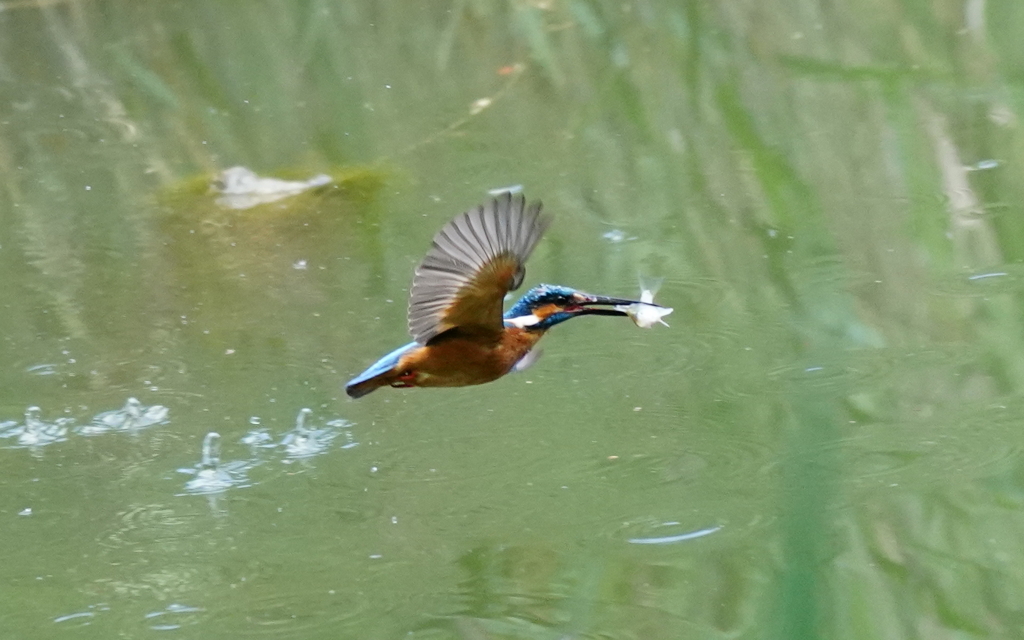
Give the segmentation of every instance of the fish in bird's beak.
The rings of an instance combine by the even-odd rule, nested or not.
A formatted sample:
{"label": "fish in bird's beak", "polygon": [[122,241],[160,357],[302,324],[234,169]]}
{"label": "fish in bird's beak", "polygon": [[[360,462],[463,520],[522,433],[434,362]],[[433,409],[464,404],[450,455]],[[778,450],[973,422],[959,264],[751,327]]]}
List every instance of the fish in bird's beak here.
{"label": "fish in bird's beak", "polygon": [[[660,320],[661,316],[671,313],[672,309],[653,304],[653,293],[647,301],[642,296],[640,300],[634,300],[596,295],[580,292],[576,292],[573,296],[576,305],[567,307],[565,311],[582,315],[586,314],[620,316],[629,316],[639,327],[648,328]],[[654,320],[650,320],[650,316],[656,316]]]}
{"label": "fish in bird's beak", "polygon": [[662,318],[671,313],[674,309],[653,304],[654,296],[661,284],[661,279],[647,283],[641,276],[641,291],[640,300],[628,304],[616,305],[615,309],[621,311],[630,317],[639,328],[650,328],[658,323],[669,326]]}

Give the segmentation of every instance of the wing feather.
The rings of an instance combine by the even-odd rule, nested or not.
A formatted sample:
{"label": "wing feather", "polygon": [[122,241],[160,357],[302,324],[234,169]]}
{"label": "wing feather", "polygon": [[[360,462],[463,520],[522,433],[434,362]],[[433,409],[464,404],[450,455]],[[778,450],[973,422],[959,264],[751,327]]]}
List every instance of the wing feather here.
{"label": "wing feather", "polygon": [[503,241],[504,236],[499,232],[500,224],[504,221],[496,215],[484,215],[481,220],[483,231],[487,238],[496,240],[500,243],[497,249],[504,251],[508,247]]}
{"label": "wing feather", "polygon": [[473,264],[486,260],[487,238],[479,235],[474,225],[474,220],[487,213],[482,207],[478,207],[469,214],[456,219],[455,226],[466,243],[464,246],[466,250],[472,252],[474,260],[470,263]]}
{"label": "wing feather", "polygon": [[474,261],[475,256],[469,253],[464,247],[468,242],[459,234],[457,229],[451,229],[451,236],[448,229],[442,229],[435,239],[442,252],[454,259],[467,264]]}
{"label": "wing feather", "polygon": [[436,335],[455,327],[470,328],[478,334],[493,333],[496,337],[502,329],[502,307],[505,293],[520,286],[524,272],[524,264],[549,224],[549,219],[541,215],[542,203],[535,202],[526,207],[524,196],[505,193],[456,217],[436,234],[431,248],[416,270],[412,289],[408,316],[410,333],[418,343],[425,344]]}

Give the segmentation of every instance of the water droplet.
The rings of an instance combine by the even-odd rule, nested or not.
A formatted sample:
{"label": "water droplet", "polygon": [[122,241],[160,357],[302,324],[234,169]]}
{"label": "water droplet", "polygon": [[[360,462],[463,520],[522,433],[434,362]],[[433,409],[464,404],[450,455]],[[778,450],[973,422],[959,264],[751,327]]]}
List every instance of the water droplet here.
{"label": "water droplet", "polygon": [[252,467],[255,463],[245,461],[221,462],[221,436],[216,432],[209,432],[203,439],[201,460],[195,469],[181,469],[180,472],[194,474],[193,478],[186,483],[185,488],[188,494],[208,494],[219,493],[236,486],[246,486],[248,481],[246,475],[247,470]]}
{"label": "water droplet", "polygon": [[210,432],[205,436],[202,447],[202,454],[201,467],[215,469],[219,463],[220,459],[220,440],[221,436],[215,432]]}
{"label": "water droplet", "polygon": [[149,628],[159,631],[176,630],[187,624],[196,624],[198,621],[196,614],[205,611],[204,609],[175,603],[171,603],[164,610],[151,612],[146,614],[144,619],[154,621]]}
{"label": "water droplet", "polygon": [[[703,529],[675,534],[656,536],[635,537],[627,539],[628,543],[635,544],[660,545],[678,543],[706,536],[717,532],[722,529],[721,524]],[[666,522],[657,526],[660,527],[677,527],[681,524],[677,522]]]}
{"label": "water droplet", "polygon": [[25,411],[23,424],[10,426],[13,423],[0,423],[0,437],[17,437],[17,443],[8,448],[20,448],[29,447],[34,448],[66,440],[68,426],[73,423],[73,419],[64,417],[51,422],[44,421],[41,417],[41,409],[37,406],[30,406]]}
{"label": "water droplet", "polygon": [[[321,428],[317,428],[307,423],[313,412],[308,408],[302,408],[297,416],[294,428],[283,437],[281,443],[285,448],[286,455],[290,458],[305,458],[320,454],[327,450],[331,442],[351,424],[343,419],[336,419],[329,421]],[[354,446],[349,433],[349,441],[344,448]]]}
{"label": "water droplet", "polygon": [[615,244],[638,239],[634,236],[628,236],[625,231],[618,229],[614,229],[602,234],[602,237],[611,243]]}
{"label": "water droplet", "polygon": [[88,425],[84,425],[75,430],[81,435],[97,435],[113,431],[132,431],[154,425],[166,423],[169,413],[169,409],[161,405],[144,406],[136,397],[129,397],[124,406],[120,409],[102,412],[96,415]]}
{"label": "water droplet", "polygon": [[253,429],[248,432],[241,439],[242,443],[254,448],[269,448],[274,447],[273,439],[266,429]]}

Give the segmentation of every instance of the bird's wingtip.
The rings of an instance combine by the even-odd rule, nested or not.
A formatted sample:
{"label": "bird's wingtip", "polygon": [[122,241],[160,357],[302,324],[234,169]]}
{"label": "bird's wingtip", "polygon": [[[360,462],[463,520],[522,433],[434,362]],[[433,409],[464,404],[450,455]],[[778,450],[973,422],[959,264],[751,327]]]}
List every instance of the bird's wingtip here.
{"label": "bird's wingtip", "polygon": [[383,385],[377,379],[370,379],[359,382],[347,384],[345,388],[346,394],[353,399],[357,399],[369,394],[378,388]]}

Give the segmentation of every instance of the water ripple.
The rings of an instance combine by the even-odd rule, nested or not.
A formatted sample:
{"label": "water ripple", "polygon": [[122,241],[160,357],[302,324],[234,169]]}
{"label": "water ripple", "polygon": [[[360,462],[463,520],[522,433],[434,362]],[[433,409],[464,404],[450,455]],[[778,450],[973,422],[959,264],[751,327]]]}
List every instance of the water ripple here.
{"label": "water ripple", "polygon": [[112,432],[132,432],[146,427],[167,423],[169,411],[167,407],[160,405],[143,406],[137,398],[130,397],[121,409],[102,412],[93,417],[90,423],[76,428],[75,432],[81,435],[91,436]]}
{"label": "water ripple", "polygon": [[185,493],[177,495],[200,494],[213,494],[222,492],[233,487],[245,487],[251,485],[247,475],[248,470],[255,465],[255,461],[246,461],[240,460],[222,463],[220,459],[220,442],[221,436],[215,432],[210,432],[205,436],[202,447],[202,459],[193,469],[177,469],[181,473],[189,474],[195,476],[185,483]]}
{"label": "water ripple", "polygon": [[344,432],[347,436],[347,441],[341,448],[351,448],[358,445],[352,438],[348,429],[353,424],[343,419],[336,419],[328,421],[321,427],[315,427],[307,423],[312,412],[309,408],[303,408],[298,415],[294,429],[285,434],[280,443],[288,459],[299,459],[312,457],[326,452],[334,440]]}
{"label": "water ripple", "polygon": [[58,616],[53,619],[54,623],[66,626],[87,626],[91,624],[95,618],[98,612],[105,612],[110,610],[109,604],[101,603],[102,604],[89,605],[86,610]]}
{"label": "water ripple", "polygon": [[684,442],[670,443],[661,438],[656,449],[624,455],[613,455],[589,464],[589,471],[584,470],[583,475],[590,475],[613,485],[648,487],[684,482],[696,482],[711,478],[727,486],[734,486],[757,482],[769,472],[775,463],[775,449],[767,444],[750,438],[730,437],[720,433],[702,436],[696,431]]}
{"label": "water ripple", "polygon": [[903,422],[878,422],[856,426],[853,432],[835,446],[843,446],[858,483],[870,485],[881,482],[892,485],[911,479],[926,479],[948,481],[951,475],[973,477],[986,474],[1010,461],[1024,459],[1024,444],[1017,436],[1020,415],[1024,412],[1024,407],[1008,404],[975,408],[972,412],[964,409],[952,415],[936,415],[933,420],[910,420]]}
{"label": "water ripple", "polygon": [[354,588],[342,590],[325,590],[293,584],[289,589],[274,589],[274,593],[261,596],[248,593],[243,603],[230,608],[230,613],[222,614],[224,625],[235,630],[238,635],[243,637],[270,636],[277,638],[304,638],[318,637],[324,633],[331,637],[339,637],[339,631],[347,625],[357,621],[369,604],[365,593]]}
{"label": "water ripple", "polygon": [[206,517],[201,517],[201,512],[191,513],[183,513],[178,509],[159,503],[133,506],[115,515],[117,524],[114,530],[103,533],[96,539],[101,545],[112,548],[147,546],[165,547],[169,544],[199,538],[209,533]]}
{"label": "water ripple", "polygon": [[44,376],[56,375],[60,365],[56,364],[46,363],[26,367],[25,372],[31,375]]}
{"label": "water ripple", "polygon": [[184,626],[197,624],[201,619],[197,614],[205,612],[203,608],[190,606],[177,603],[173,603],[161,610],[148,613],[144,616],[152,630],[161,631],[177,630]]}
{"label": "water ripple", "polygon": [[549,461],[548,456],[555,453],[540,451],[533,447],[513,446],[497,451],[491,447],[482,446],[481,440],[488,438],[485,431],[478,435],[464,436],[445,436],[442,441],[425,442],[407,441],[406,445],[381,454],[377,462],[369,468],[369,472],[380,480],[401,483],[478,483],[482,480],[490,478],[514,481],[508,472],[512,469],[517,469],[516,478],[541,475]]}
{"label": "water ripple", "polygon": [[12,449],[21,448],[36,449],[43,446],[67,440],[68,428],[75,423],[73,418],[64,417],[58,418],[52,422],[46,422],[40,418],[41,410],[37,405],[26,408],[23,424],[18,424],[7,422],[0,424],[0,438],[14,438],[14,443],[3,447]]}
{"label": "water ripple", "polygon": [[895,369],[897,362],[892,356],[892,351],[878,348],[866,348],[830,353],[812,361],[803,361],[790,363],[767,372],[770,379],[788,382],[799,386],[821,388],[852,384],[860,384],[885,378]]}
{"label": "water ripple", "polygon": [[677,521],[671,521],[652,524],[647,524],[635,532],[623,532],[632,537],[626,537],[626,542],[631,544],[648,545],[660,545],[673,544],[698,539],[715,533],[723,529],[722,524],[698,529],[689,528]]}
{"label": "water ripple", "polygon": [[974,271],[949,274],[937,282],[934,288],[935,294],[959,297],[984,297],[1006,293],[1020,292],[1024,287],[1024,265],[1018,264],[994,265],[984,269]]}

